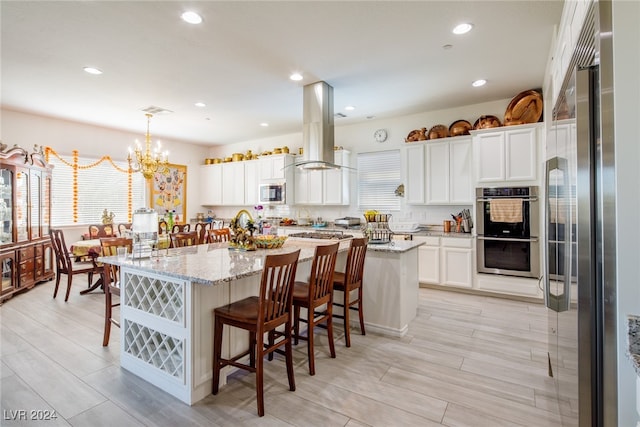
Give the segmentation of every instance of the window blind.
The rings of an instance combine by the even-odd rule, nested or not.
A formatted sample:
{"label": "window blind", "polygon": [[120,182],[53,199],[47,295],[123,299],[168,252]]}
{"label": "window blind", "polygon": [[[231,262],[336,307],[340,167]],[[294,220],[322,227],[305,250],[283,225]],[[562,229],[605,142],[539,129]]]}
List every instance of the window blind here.
{"label": "window blind", "polygon": [[[77,211],[78,215],[76,223],[73,217],[73,168],[52,155],[50,162],[54,167],[52,172],[51,209],[51,222],[54,227],[73,225],[101,223],[103,211],[113,212],[115,216],[114,223],[120,223],[129,222],[128,209],[127,173],[119,171],[108,161],[104,161],[95,166],[85,169],[78,169]],[[133,173],[132,178],[132,212],[141,207],[146,206],[146,182],[141,173]],[[79,167],[93,164],[99,159],[79,157],[78,162]],[[128,164],[124,161],[113,161],[117,166],[123,169],[128,169]]]}
{"label": "window blind", "polygon": [[401,165],[400,150],[390,150],[388,151],[383,151],[363,153],[359,153],[357,159],[358,181],[358,202],[359,208],[366,209],[372,209],[388,211],[400,209],[400,198],[395,195],[395,191],[401,183],[400,169]]}

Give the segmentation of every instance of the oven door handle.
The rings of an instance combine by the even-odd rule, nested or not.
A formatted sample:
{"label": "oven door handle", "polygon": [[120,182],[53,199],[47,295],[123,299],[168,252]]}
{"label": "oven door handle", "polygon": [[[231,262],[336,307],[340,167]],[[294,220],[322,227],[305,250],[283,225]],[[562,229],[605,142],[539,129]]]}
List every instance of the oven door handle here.
{"label": "oven door handle", "polygon": [[519,238],[511,238],[491,237],[487,237],[478,235],[477,238],[479,240],[503,241],[518,242],[538,242],[539,240],[540,239],[534,237],[534,238],[523,239]]}

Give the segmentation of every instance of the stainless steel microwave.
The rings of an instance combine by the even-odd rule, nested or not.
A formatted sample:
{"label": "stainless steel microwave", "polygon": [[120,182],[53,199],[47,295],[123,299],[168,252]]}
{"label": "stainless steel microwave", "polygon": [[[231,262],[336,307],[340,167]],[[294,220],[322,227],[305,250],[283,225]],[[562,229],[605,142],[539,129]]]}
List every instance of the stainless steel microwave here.
{"label": "stainless steel microwave", "polygon": [[285,183],[263,183],[259,185],[259,203],[264,204],[285,204],[286,200],[286,187]]}

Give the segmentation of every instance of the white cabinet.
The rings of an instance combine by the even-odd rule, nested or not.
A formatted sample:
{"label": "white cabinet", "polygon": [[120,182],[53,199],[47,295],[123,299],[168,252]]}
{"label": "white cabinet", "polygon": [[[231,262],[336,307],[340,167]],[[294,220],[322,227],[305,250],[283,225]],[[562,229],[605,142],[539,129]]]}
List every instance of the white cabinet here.
{"label": "white cabinet", "polygon": [[294,156],[290,154],[284,154],[280,155],[272,155],[260,157],[258,161],[259,163],[259,181],[284,181],[288,183],[288,179],[293,177],[293,170]]}
{"label": "white cabinet", "polygon": [[441,269],[442,275],[441,280],[441,284],[445,285],[471,288],[473,284],[473,256],[472,239],[468,238],[449,238],[443,237],[441,240]]}
{"label": "white cabinet", "polygon": [[255,205],[259,204],[259,160],[250,160],[244,162],[245,190],[245,194],[244,199],[246,205]]}
{"label": "white cabinet", "polygon": [[536,181],[538,177],[538,165],[539,135],[542,124],[531,124],[473,131],[473,140],[476,175],[477,183],[484,183]]}
{"label": "white cabinet", "polygon": [[418,275],[420,283],[472,288],[473,284],[473,239],[465,237],[414,236],[414,241],[421,241],[426,243],[419,247],[419,262]]}
{"label": "white cabinet", "polygon": [[[349,205],[350,170],[345,168],[339,169],[317,170],[296,170],[295,175],[296,179],[295,188],[295,203],[305,205]],[[350,152],[346,150],[338,150],[334,152],[334,163],[341,166],[350,166]]]}
{"label": "white cabinet", "polygon": [[405,169],[406,173],[405,182],[405,195],[407,204],[425,204],[425,153],[424,144],[420,143],[414,145],[410,145],[405,148]]}
{"label": "white cabinet", "polygon": [[414,144],[405,148],[406,181],[405,192],[407,204],[426,204],[435,205],[458,204],[473,204],[472,174],[471,169],[472,144],[470,136],[462,136]]}
{"label": "white cabinet", "polygon": [[205,206],[222,205],[222,164],[213,164],[211,165],[204,165],[200,166],[200,204]]}
{"label": "white cabinet", "polygon": [[222,205],[245,205],[245,173],[244,162],[231,162],[222,164]]}
{"label": "white cabinet", "polygon": [[430,142],[425,145],[426,151],[426,204],[473,204],[471,172],[471,137],[461,137],[436,142]]}
{"label": "white cabinet", "polygon": [[426,243],[418,248],[419,263],[418,270],[419,283],[440,284],[440,238],[432,236],[414,236],[413,240]]}

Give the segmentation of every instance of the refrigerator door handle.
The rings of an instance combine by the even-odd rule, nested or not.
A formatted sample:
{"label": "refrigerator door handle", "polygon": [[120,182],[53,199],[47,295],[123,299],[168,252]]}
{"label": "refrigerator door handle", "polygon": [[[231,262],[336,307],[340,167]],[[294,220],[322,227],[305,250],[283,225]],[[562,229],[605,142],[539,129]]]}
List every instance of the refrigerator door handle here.
{"label": "refrigerator door handle", "polygon": [[[570,259],[571,249],[570,245],[571,227],[570,221],[571,219],[570,211],[568,215],[565,214],[565,222],[569,222],[565,228],[563,246],[564,246],[563,268],[563,293],[558,295],[551,293],[551,280],[549,271],[549,250],[550,246],[548,229],[545,235],[545,245],[547,252],[545,257],[544,296],[545,306],[557,312],[567,311],[569,309],[571,276],[570,271]],[[545,206],[547,218],[546,225],[549,226],[550,204],[550,178],[551,172],[556,170],[561,172],[563,177],[563,184],[562,188],[570,192],[568,159],[558,156],[550,159],[545,162]],[[557,201],[561,200],[556,189],[556,210],[559,205]],[[566,203],[561,207],[570,209],[570,204]],[[559,219],[556,211],[556,221]],[[556,256],[559,252],[560,251],[556,251]]]}

